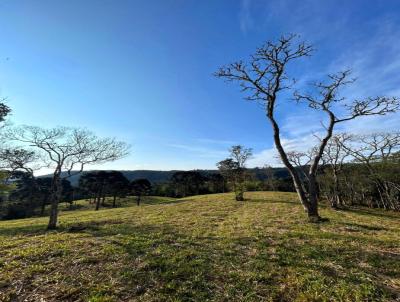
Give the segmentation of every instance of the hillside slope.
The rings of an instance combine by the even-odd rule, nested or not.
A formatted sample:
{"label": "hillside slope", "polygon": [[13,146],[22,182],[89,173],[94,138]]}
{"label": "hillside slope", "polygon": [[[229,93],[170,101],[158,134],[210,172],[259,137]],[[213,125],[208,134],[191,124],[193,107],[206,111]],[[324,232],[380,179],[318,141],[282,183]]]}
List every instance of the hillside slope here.
{"label": "hillside slope", "polygon": [[58,231],[44,232],[47,218],[39,218],[0,222],[0,301],[291,301],[394,301],[400,298],[400,225],[398,213],[364,209],[336,212],[325,208],[320,212],[331,221],[320,224],[309,224],[293,193],[254,192],[245,194],[247,199],[244,203],[235,202],[231,194],[206,195],[182,199],[148,198],[147,204],[137,207],[132,204],[116,209],[65,211],[60,216],[61,227]]}

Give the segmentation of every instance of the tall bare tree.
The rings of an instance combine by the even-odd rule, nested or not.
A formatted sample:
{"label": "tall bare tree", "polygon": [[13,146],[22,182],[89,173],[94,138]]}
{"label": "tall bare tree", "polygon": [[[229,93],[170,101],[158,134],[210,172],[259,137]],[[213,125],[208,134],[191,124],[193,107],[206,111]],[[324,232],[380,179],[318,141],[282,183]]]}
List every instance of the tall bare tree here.
{"label": "tall bare tree", "polygon": [[[294,61],[312,55],[313,47],[304,42],[299,41],[296,35],[281,36],[276,42],[267,42],[254,53],[247,62],[241,61],[222,67],[216,72],[215,76],[239,83],[242,89],[246,94],[246,99],[259,102],[264,105],[266,116],[272,125],[274,142],[282,161],[290,173],[298,196],[304,208],[307,212],[310,221],[315,222],[320,220],[318,209],[318,193],[316,176],[319,164],[326,146],[333,134],[334,127],[339,123],[351,120],[361,116],[376,115],[383,115],[387,113],[396,111],[399,107],[399,102],[398,98],[378,97],[356,100],[349,102],[339,95],[340,88],[353,82],[355,80],[349,79],[350,71],[344,71],[337,74],[329,75],[327,81],[317,82],[311,86],[313,92],[307,93],[295,92],[294,96],[297,101],[306,103],[310,108],[325,113],[329,121],[324,125],[325,131],[321,138],[308,170],[308,188],[303,188],[300,175],[290,161],[282,143],[280,127],[276,115],[276,108],[278,104],[285,101],[285,95],[281,92],[293,88],[294,81],[290,79],[287,70]],[[345,115],[339,117],[339,112],[345,111]]]}
{"label": "tall bare tree", "polygon": [[16,128],[12,128],[7,131],[6,137],[10,140],[23,143],[28,147],[37,149],[46,163],[48,167],[53,169],[51,193],[51,208],[48,226],[47,229],[55,229],[57,225],[58,213],[58,205],[60,200],[62,188],[62,180],[82,172],[86,165],[94,164],[98,164],[119,159],[128,153],[128,147],[125,143],[117,141],[112,138],[99,138],[91,132],[84,129],[63,127],[59,127],[50,129],[44,129],[39,127],[29,126],[23,126]]}

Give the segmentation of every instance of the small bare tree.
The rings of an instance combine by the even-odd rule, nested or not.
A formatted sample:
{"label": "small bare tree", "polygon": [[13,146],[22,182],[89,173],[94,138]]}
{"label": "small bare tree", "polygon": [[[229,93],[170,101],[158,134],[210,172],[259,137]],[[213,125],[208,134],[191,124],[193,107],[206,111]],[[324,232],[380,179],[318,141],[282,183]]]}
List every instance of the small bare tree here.
{"label": "small bare tree", "polygon": [[329,197],[332,208],[337,209],[339,205],[342,206],[343,204],[343,198],[342,198],[340,185],[339,176],[343,169],[344,164],[346,160],[350,158],[350,153],[344,148],[344,144],[349,140],[351,136],[346,133],[340,133],[335,135],[334,135],[328,143],[324,151],[323,159],[325,164],[329,167],[332,175],[333,183],[332,188],[332,193]]}
{"label": "small bare tree", "polygon": [[89,131],[83,129],[63,127],[59,127],[51,129],[44,129],[39,127],[29,126],[23,126],[16,128],[12,128],[7,131],[6,136],[9,140],[23,143],[28,147],[37,149],[41,154],[43,162],[46,162],[48,167],[54,169],[52,180],[51,195],[51,208],[48,229],[55,229],[57,225],[58,213],[58,205],[61,197],[62,185],[62,180],[83,171],[84,167],[91,164],[98,164],[119,159],[128,153],[128,147],[125,143],[117,141],[112,138],[99,138]]}
{"label": "small bare tree", "polygon": [[244,192],[245,190],[244,183],[246,175],[246,163],[248,159],[252,156],[252,150],[244,147],[240,145],[230,147],[230,158],[220,161],[217,165],[222,175],[233,184],[235,195],[235,199],[238,201],[244,201]]}
{"label": "small bare tree", "polygon": [[[312,92],[308,93],[294,92],[295,99],[299,102],[305,102],[310,108],[325,113],[329,120],[324,126],[325,132],[321,138],[308,170],[308,186],[305,191],[302,185],[301,178],[298,172],[290,161],[281,140],[280,127],[276,115],[276,107],[278,102],[284,101],[284,96],[281,92],[293,88],[293,82],[287,74],[287,69],[293,61],[310,56],[313,50],[312,46],[302,42],[297,42],[297,35],[282,36],[277,42],[268,42],[256,50],[247,62],[241,61],[222,67],[216,72],[215,76],[231,81],[239,82],[243,92],[247,93],[246,99],[259,102],[264,105],[266,115],[272,126],[274,142],[282,161],[291,175],[298,196],[311,221],[316,222],[320,220],[318,209],[318,196],[316,176],[319,164],[327,144],[333,134],[334,127],[339,123],[351,120],[361,116],[376,115],[383,115],[387,113],[396,111],[399,107],[399,100],[395,98],[381,97],[369,98],[362,100],[355,100],[349,103],[339,96],[339,90],[344,86],[353,82],[355,80],[349,80],[350,71],[341,72],[337,74],[329,75],[327,81],[315,83],[312,87]],[[344,110],[346,114],[342,116],[337,115]],[[339,111],[336,105],[341,105]]]}
{"label": "small bare tree", "polygon": [[274,170],[272,166],[268,165],[264,165],[263,170],[265,174],[266,178],[265,182],[268,190],[276,191],[276,178]]}

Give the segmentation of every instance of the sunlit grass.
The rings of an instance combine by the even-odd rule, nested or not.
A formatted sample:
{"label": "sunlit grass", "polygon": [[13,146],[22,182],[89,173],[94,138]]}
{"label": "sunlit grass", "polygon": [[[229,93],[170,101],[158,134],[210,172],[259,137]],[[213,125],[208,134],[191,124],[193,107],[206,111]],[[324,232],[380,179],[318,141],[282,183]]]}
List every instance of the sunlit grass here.
{"label": "sunlit grass", "polygon": [[334,211],[323,207],[321,214],[331,220],[320,224],[307,224],[305,215],[294,194],[289,193],[255,192],[246,194],[247,200],[242,203],[235,201],[232,194],[221,194],[198,196],[181,199],[147,197],[141,206],[137,207],[133,198],[124,200],[119,208],[105,208],[96,212],[84,201],[78,202],[79,210],[61,212],[59,231],[45,232],[47,217],[0,222],[0,301],[7,301],[74,301],[393,301],[400,293],[400,225],[398,213],[367,209]]}

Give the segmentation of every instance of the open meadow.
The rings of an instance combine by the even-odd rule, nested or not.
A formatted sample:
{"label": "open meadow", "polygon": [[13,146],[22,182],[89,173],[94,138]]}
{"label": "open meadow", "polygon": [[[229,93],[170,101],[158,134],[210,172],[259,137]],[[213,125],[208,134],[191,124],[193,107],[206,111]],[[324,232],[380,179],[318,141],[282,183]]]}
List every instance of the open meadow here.
{"label": "open meadow", "polygon": [[321,207],[321,216],[330,220],[316,224],[308,223],[304,212],[294,193],[255,192],[246,194],[244,203],[235,201],[233,193],[205,195],[179,199],[156,197],[144,197],[142,206],[136,206],[134,198],[128,199],[118,208],[103,208],[96,212],[83,201],[77,202],[82,208],[71,211],[63,209],[59,216],[60,228],[55,231],[46,231],[47,217],[0,222],[0,301],[250,301],[396,301],[400,296],[400,221],[399,213],[375,209],[361,208],[335,211],[327,207]]}

